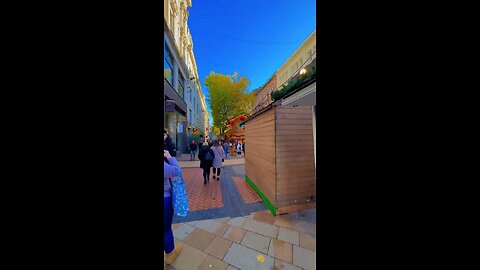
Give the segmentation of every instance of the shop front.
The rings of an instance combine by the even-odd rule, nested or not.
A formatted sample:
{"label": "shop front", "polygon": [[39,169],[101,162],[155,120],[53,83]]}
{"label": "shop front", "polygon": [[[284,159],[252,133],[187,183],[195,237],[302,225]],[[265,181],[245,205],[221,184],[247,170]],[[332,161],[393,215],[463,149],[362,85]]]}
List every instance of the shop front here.
{"label": "shop front", "polygon": [[164,118],[164,129],[167,131],[174,142],[177,148],[177,156],[181,156],[182,153],[185,153],[187,145],[187,126],[188,124],[186,115],[187,105],[184,101],[168,82],[164,80],[164,88],[165,92],[164,101]]}

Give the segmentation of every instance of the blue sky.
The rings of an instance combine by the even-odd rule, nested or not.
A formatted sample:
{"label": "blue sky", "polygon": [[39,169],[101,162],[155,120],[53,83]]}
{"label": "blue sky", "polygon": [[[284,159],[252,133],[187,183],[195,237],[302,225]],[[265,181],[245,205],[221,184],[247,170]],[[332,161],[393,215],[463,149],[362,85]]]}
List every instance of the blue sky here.
{"label": "blue sky", "polygon": [[[204,84],[206,77],[212,72],[232,75],[235,71],[241,76],[246,76],[251,82],[247,89],[247,93],[263,85],[266,81],[295,50],[316,28],[316,5],[315,0],[278,0],[274,1],[246,0],[235,1],[227,0],[192,0],[192,7],[188,9],[190,14],[188,22],[194,45],[194,52],[203,91],[207,99],[209,98],[207,88]],[[207,106],[210,112],[208,101]]]}

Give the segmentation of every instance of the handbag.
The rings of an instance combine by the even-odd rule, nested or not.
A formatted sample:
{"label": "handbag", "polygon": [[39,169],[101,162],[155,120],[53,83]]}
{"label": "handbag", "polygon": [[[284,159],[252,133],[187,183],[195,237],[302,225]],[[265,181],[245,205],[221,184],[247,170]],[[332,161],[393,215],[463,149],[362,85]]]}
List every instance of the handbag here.
{"label": "handbag", "polygon": [[185,182],[182,174],[180,169],[176,167],[174,168],[178,171],[178,176],[177,178],[172,180],[172,204],[176,215],[183,217],[187,216],[188,212],[189,212],[188,203],[188,198],[187,196]]}

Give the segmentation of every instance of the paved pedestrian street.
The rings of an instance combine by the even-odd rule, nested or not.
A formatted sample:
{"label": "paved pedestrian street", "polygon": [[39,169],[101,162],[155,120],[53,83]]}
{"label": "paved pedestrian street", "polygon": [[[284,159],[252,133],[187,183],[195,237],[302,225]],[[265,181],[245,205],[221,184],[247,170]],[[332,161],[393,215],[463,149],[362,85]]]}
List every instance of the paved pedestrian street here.
{"label": "paved pedestrian street", "polygon": [[179,160],[186,183],[190,211],[187,217],[174,216],[172,225],[176,244],[182,244],[184,249],[172,265],[165,265],[164,269],[186,270],[209,269],[243,269],[247,270],[258,269],[294,270],[307,269],[315,269],[316,263],[316,209],[308,209],[279,216],[273,216],[266,208],[258,194],[248,184],[244,178],[244,158],[225,160],[221,173],[220,181],[212,180],[206,185],[203,184],[203,172],[199,165],[199,161]]}
{"label": "paved pedestrian street", "polygon": [[261,269],[293,269],[316,269],[316,225],[315,221],[316,209],[309,209],[281,216],[272,216],[270,212],[263,210],[243,216],[229,217],[179,223],[173,225],[176,246],[180,243],[185,247],[172,265],[165,265],[164,269],[188,270],[207,269],[240,269],[244,270]]}
{"label": "paved pedestrian street", "polygon": [[180,160],[179,163],[185,180],[190,212],[186,217],[182,217],[174,215],[173,224],[201,220],[228,217],[237,217],[247,215],[251,213],[267,209],[258,195],[248,184],[245,180],[244,167],[244,158],[225,160],[224,166],[221,170],[220,181],[212,179],[213,174],[211,171],[210,182],[205,185],[203,183],[203,171],[199,166],[199,161]]}

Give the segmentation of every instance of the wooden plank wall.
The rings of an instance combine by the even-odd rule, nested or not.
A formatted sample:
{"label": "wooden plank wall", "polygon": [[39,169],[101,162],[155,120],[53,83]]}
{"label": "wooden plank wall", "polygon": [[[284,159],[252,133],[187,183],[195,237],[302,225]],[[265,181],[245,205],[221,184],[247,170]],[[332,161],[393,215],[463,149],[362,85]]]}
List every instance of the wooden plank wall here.
{"label": "wooden plank wall", "polygon": [[316,197],[316,187],[314,157],[313,126],[312,106],[300,106],[296,107],[284,106],[277,106],[276,111],[276,173],[277,179],[276,188],[277,192],[276,205],[278,207],[292,205],[298,203],[304,203],[311,199],[311,196]]}
{"label": "wooden plank wall", "polygon": [[248,148],[245,159],[245,173],[251,180],[270,201],[271,203],[275,204],[276,185],[275,184],[275,118],[274,107],[251,120],[245,124],[245,137]]}

